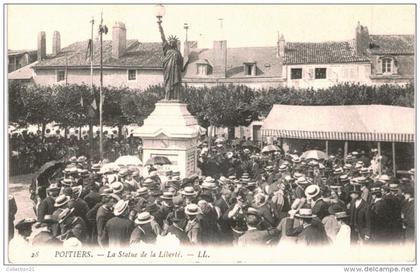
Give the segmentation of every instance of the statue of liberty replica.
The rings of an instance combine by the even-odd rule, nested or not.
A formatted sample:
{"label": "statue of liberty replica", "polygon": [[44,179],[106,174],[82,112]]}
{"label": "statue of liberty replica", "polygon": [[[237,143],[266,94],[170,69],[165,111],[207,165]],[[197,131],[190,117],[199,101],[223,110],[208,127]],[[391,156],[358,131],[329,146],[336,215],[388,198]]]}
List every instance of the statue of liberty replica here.
{"label": "statue of liberty replica", "polygon": [[180,100],[181,85],[182,81],[183,62],[183,58],[178,48],[179,40],[176,36],[170,35],[166,41],[164,32],[162,26],[162,22],[159,17],[158,23],[162,41],[164,55],[163,62],[163,70],[165,93],[165,101],[176,101]]}

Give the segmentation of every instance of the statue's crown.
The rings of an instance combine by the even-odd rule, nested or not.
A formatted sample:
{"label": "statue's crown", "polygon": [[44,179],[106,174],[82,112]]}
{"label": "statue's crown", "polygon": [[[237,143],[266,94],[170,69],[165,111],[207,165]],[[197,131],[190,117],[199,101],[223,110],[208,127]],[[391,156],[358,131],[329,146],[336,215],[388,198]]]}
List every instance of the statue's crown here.
{"label": "statue's crown", "polygon": [[177,36],[171,35],[168,37],[168,42],[179,42],[179,40]]}

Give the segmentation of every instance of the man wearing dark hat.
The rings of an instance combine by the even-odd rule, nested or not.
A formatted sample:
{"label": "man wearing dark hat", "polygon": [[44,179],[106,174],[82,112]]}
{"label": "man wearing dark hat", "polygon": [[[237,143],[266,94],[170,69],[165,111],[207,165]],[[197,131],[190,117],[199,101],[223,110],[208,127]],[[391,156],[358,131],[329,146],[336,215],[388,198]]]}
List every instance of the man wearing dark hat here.
{"label": "man wearing dark hat", "polygon": [[231,209],[227,210],[223,216],[224,220],[227,221],[230,227],[232,236],[232,244],[236,244],[239,237],[247,230],[246,219],[246,215],[248,204],[247,206],[245,198],[242,194],[238,194],[237,198],[231,198],[230,203]]}
{"label": "man wearing dark hat", "polygon": [[383,199],[388,203],[392,231],[390,241],[397,243],[402,239],[402,223],[401,214],[403,197],[399,195],[399,185],[394,183],[390,183],[383,187],[384,194],[383,195]]}
{"label": "man wearing dark hat", "polygon": [[54,219],[52,215],[51,215],[46,214],[44,218],[40,223],[40,228],[36,230],[38,233],[33,237],[32,241],[32,245],[35,246],[56,246],[61,245],[61,241],[59,240],[53,235],[52,228],[54,224],[58,223],[57,219]]}
{"label": "man wearing dark hat", "polygon": [[85,243],[87,240],[88,232],[87,227],[85,221],[81,217],[74,215],[74,208],[67,208],[62,211],[58,217],[58,222],[60,225],[61,234],[60,235],[60,239],[63,240],[73,237],[76,237],[81,243]]}
{"label": "man wearing dark hat", "polygon": [[89,210],[89,207],[86,201],[81,198],[80,198],[83,188],[81,185],[72,188],[73,193],[69,202],[68,205],[69,208],[74,208],[74,215],[81,218],[86,222],[86,215]]}
{"label": "man wearing dark hat", "polygon": [[37,220],[30,218],[26,218],[28,219],[23,219],[18,222],[15,226],[15,227],[18,232],[9,243],[9,259],[14,262],[15,261],[21,257],[19,256],[26,251],[28,251],[27,250],[29,246],[28,239],[32,232],[32,227],[36,221]]}
{"label": "man wearing dark hat", "polygon": [[229,200],[231,199],[232,193],[228,188],[223,188],[221,191],[221,196],[215,203],[216,210],[218,211],[218,217],[219,215],[218,221],[217,221],[220,228],[220,239],[222,243],[228,243],[232,242],[233,239],[231,234],[231,230],[229,224],[227,220],[224,216],[225,214],[230,208]]}
{"label": "man wearing dark hat", "polygon": [[85,187],[87,193],[83,198],[83,199],[87,204],[90,210],[91,209],[97,204],[100,203],[102,198],[98,191],[99,191],[99,187],[98,186],[94,181],[90,181]]}
{"label": "man wearing dark hat", "polygon": [[391,220],[390,216],[389,207],[386,201],[382,197],[382,193],[380,187],[372,187],[371,191],[372,197],[372,204],[370,208],[371,226],[371,233],[372,241],[376,243],[386,243],[392,236]]}
{"label": "man wearing dark hat", "polygon": [[204,245],[213,245],[219,243],[219,230],[217,225],[217,221],[218,217],[216,210],[213,205],[205,200],[202,199],[198,201],[198,205],[202,213],[198,216],[199,218],[201,230],[202,231],[201,242]]}
{"label": "man wearing dark hat", "polygon": [[170,220],[171,224],[167,229],[167,234],[170,235],[174,235],[179,241],[181,245],[187,245],[189,242],[189,240],[185,230],[187,223],[187,219],[183,208],[179,208],[174,211]]}
{"label": "man wearing dark hat", "polygon": [[17,212],[17,208],[16,201],[13,195],[9,195],[8,199],[9,207],[9,219],[8,224],[9,222],[8,229],[8,234],[9,242],[14,236],[14,224],[15,216]]}
{"label": "man wearing dark hat", "polygon": [[50,184],[46,190],[47,196],[40,203],[38,207],[37,214],[38,223],[43,221],[45,215],[52,215],[55,210],[54,203],[55,205],[55,200],[59,194],[60,190],[60,189],[57,184]]}
{"label": "man wearing dark hat", "polygon": [[[26,218],[28,219],[23,219],[18,222],[15,226],[15,228],[18,232],[18,236],[16,236],[13,240],[17,241],[21,241],[23,240],[27,242],[28,241],[28,237],[31,235],[32,231],[32,227],[36,222],[36,220],[31,218]],[[12,243],[12,242],[13,241],[9,242]]]}
{"label": "man wearing dark hat", "polygon": [[410,185],[407,186],[402,188],[402,192],[404,195],[405,199],[403,203],[402,210],[402,220],[403,224],[404,238],[405,242],[411,243],[415,242],[415,211],[414,192],[414,188]]}
{"label": "man wearing dark hat", "polygon": [[118,200],[114,199],[111,195],[112,193],[112,189],[108,189],[108,191],[105,190],[101,195],[102,195],[102,202],[101,206],[97,209],[96,216],[96,226],[96,230],[97,238],[94,239],[98,241],[98,244],[102,247],[106,247],[107,240],[105,230],[105,226],[108,220],[114,217],[114,215],[112,209],[114,205]]}
{"label": "man wearing dark hat", "polygon": [[267,246],[274,237],[280,233],[277,229],[262,230],[258,230],[257,227],[261,220],[261,218],[257,210],[253,208],[248,208],[247,213],[246,219],[247,229],[243,235],[239,237],[238,242],[238,246],[242,247],[253,246]]}
{"label": "man wearing dark hat", "polygon": [[145,208],[145,211],[149,212],[154,218],[154,221],[158,224],[161,229],[163,229],[164,225],[164,220],[166,219],[167,215],[164,214],[165,212],[161,210],[159,206],[154,202],[152,203],[148,203]]}
{"label": "man wearing dark hat", "polygon": [[322,219],[322,223],[324,226],[326,233],[328,237],[331,241],[334,241],[340,227],[338,222],[335,216],[336,213],[344,211],[344,209],[340,204],[336,203],[329,206],[328,211],[330,215],[327,216]]}
{"label": "man wearing dark hat", "polygon": [[371,235],[371,228],[369,208],[368,204],[361,197],[361,192],[360,185],[356,184],[352,185],[352,189],[350,191],[350,196],[352,200],[350,204],[350,225],[352,232],[351,236],[353,243],[361,242],[369,240]]}

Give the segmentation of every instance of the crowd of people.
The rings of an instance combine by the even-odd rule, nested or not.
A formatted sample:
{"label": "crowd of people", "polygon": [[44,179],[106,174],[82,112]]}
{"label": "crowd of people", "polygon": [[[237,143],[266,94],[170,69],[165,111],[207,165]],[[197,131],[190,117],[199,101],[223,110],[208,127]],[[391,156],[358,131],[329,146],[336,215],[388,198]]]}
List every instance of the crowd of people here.
{"label": "crowd of people", "polygon": [[[60,130],[52,132],[47,128],[45,137],[42,137],[41,131],[35,132],[22,131],[22,133],[9,133],[9,170],[11,176],[32,173],[37,170],[45,163],[52,160],[60,160],[82,154],[87,155],[91,155],[91,145],[87,134],[79,135],[79,131],[65,138]],[[104,153],[105,157],[114,160],[120,156],[125,155],[139,155],[141,152],[141,143],[139,139],[131,136],[127,138],[118,136],[116,132],[109,133],[105,130],[104,135]],[[93,158],[99,158],[99,136],[98,132],[93,139]]]}
{"label": "crowd of people", "polygon": [[280,149],[263,154],[240,145],[228,150],[222,143],[210,149],[203,142],[199,162],[202,176],[180,177],[180,172],[170,171],[160,174],[154,166],[148,166],[141,176],[138,167],[130,166],[118,168],[101,169],[101,163],[91,164],[85,156],[71,157],[60,178],[54,179],[44,188],[45,198],[40,199],[36,207],[36,219],[21,219],[14,226],[18,232],[11,241],[11,245],[26,244],[34,247],[49,245],[78,247],[83,246],[108,248],[158,244],[193,246],[269,246],[273,247],[296,246],[332,246],[349,247],[353,245],[396,244],[413,243],[415,234],[414,207],[414,170],[410,170],[410,177],[397,178],[381,172],[377,151],[354,151],[347,155],[338,154],[326,156],[304,158],[296,152],[283,153]]}

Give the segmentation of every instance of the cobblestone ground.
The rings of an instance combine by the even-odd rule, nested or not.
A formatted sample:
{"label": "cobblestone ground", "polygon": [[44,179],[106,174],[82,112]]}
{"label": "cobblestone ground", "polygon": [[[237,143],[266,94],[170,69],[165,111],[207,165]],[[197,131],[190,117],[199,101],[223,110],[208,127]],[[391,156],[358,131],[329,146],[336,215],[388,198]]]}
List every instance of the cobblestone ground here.
{"label": "cobblestone ground", "polygon": [[17,213],[15,218],[15,222],[16,222],[24,218],[35,218],[35,214],[33,210],[33,203],[30,199],[29,188],[32,178],[32,174],[24,175],[9,177],[8,190],[8,194],[14,196],[18,208]]}

